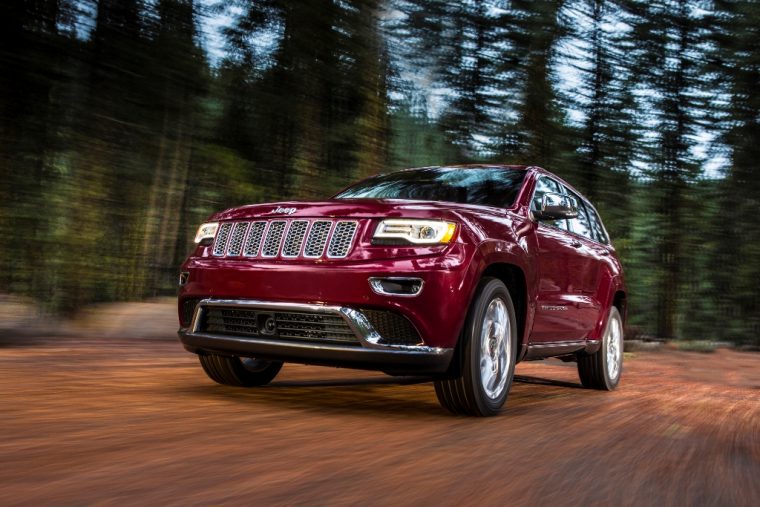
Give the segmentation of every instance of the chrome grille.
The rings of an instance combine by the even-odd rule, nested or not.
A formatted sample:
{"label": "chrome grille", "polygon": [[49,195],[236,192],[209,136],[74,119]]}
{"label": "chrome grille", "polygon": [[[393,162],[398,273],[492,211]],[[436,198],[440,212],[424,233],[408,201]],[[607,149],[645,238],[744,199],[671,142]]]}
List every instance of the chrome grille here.
{"label": "chrome grille", "polygon": [[267,224],[265,221],[259,221],[257,222],[253,222],[245,244],[243,255],[246,256],[254,256],[258,255],[261,244],[262,237]]}
{"label": "chrome grille", "polygon": [[302,312],[276,312],[275,317],[279,338],[283,339],[349,343],[358,344],[356,336],[343,318],[335,315],[317,314]]}
{"label": "chrome grille", "polygon": [[250,222],[239,222],[234,225],[227,249],[227,256],[239,256],[241,253],[244,238]]}
{"label": "chrome grille", "polygon": [[327,256],[331,258],[341,258],[347,255],[353,240],[358,225],[357,222],[349,222],[338,222],[333,233],[327,252]]}
{"label": "chrome grille", "polygon": [[341,220],[278,219],[272,220],[225,222],[221,224],[213,245],[212,254],[217,257],[229,256],[236,257],[293,258],[303,257],[313,259],[321,258],[325,255],[329,258],[343,258],[348,255],[353,245],[358,228],[358,221]]}
{"label": "chrome grille", "polygon": [[287,223],[286,221],[272,221],[269,225],[261,254],[262,257],[274,257],[278,254],[284,230]]}
{"label": "chrome grille", "polygon": [[329,234],[332,227],[332,222],[328,221],[315,221],[312,226],[303,253],[304,257],[315,258],[321,257],[323,255]]}
{"label": "chrome grille", "polygon": [[282,251],[282,257],[297,257],[300,253],[303,242],[309,222],[305,220],[291,221]]}
{"label": "chrome grille", "polygon": [[[210,333],[237,336],[246,336],[293,341],[306,341],[328,343],[339,343],[349,345],[359,345],[359,340],[344,318],[335,314],[298,311],[267,311],[269,310],[210,306],[205,307],[199,330]],[[266,322],[272,318],[275,322],[274,329],[266,329]]]}
{"label": "chrome grille", "polygon": [[218,256],[222,256],[224,253],[228,238],[229,238],[231,227],[232,229],[232,223],[223,223],[219,228],[216,238],[213,251],[213,255]]}

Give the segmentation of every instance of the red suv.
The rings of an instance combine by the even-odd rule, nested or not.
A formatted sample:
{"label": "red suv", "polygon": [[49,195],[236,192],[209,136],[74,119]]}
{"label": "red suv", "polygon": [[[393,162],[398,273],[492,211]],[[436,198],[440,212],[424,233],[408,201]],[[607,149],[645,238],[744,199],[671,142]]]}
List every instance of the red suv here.
{"label": "red suv", "polygon": [[566,182],[541,168],[493,165],[418,168],[372,177],[351,186],[329,200],[317,202],[289,202],[245,206],[216,213],[198,229],[195,250],[181,268],[179,304],[180,336],[186,349],[197,354],[207,375],[216,382],[237,386],[255,386],[270,383],[285,362],[380,370],[392,375],[431,375],[440,404],[454,413],[491,416],[501,410],[511,386],[516,362],[555,356],[576,361],[583,385],[608,390],[616,388],[621,376],[626,293],[621,266],[595,208]]}

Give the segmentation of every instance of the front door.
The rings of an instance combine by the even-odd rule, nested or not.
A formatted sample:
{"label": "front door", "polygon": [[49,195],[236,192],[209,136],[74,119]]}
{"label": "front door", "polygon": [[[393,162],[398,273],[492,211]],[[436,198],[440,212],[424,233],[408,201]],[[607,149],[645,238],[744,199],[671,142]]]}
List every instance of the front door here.
{"label": "front door", "polygon": [[[587,324],[588,315],[584,288],[587,266],[583,242],[569,231],[567,220],[555,221],[541,221],[535,229],[537,248],[535,263],[537,270],[538,285],[536,310],[530,339],[531,343],[577,341],[585,339],[588,333]],[[531,209],[538,210],[545,193],[565,193],[564,187],[547,176],[541,176],[537,182],[531,205]]]}
{"label": "front door", "polygon": [[531,338],[531,342],[554,342],[583,340],[588,332],[586,321],[587,317],[586,299],[583,293],[583,276],[585,265],[581,251],[583,247],[582,243],[574,238],[566,231],[549,226],[540,224],[536,230],[538,249],[536,264],[538,272],[538,285],[537,302]]}

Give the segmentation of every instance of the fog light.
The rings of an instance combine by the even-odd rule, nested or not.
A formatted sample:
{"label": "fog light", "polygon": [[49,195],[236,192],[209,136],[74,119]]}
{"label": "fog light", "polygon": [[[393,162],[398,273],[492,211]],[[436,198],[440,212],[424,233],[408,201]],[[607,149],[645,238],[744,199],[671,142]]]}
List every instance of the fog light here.
{"label": "fog light", "polygon": [[401,296],[411,297],[416,296],[421,292],[424,284],[423,280],[419,278],[393,277],[374,277],[369,279],[369,283],[372,289],[375,293],[380,295]]}

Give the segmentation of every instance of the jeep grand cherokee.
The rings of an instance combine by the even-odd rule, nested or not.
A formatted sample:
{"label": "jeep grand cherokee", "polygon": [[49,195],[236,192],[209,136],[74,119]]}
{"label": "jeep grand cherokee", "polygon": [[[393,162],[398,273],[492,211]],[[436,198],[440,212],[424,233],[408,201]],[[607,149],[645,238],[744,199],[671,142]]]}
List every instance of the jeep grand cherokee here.
{"label": "jeep grand cherokee", "polygon": [[216,213],[200,226],[195,240],[197,247],[181,268],[179,304],[180,336],[186,349],[198,355],[204,371],[213,381],[232,386],[258,386],[271,382],[285,362],[380,370],[393,375],[431,375],[439,402],[454,414],[492,415],[501,410],[511,386],[516,362],[556,356],[576,362],[583,385],[611,391],[620,382],[626,294],[621,265],[595,208],[564,180],[538,167],[481,165],[417,168],[373,177],[351,186],[330,199],[317,202],[286,202],[244,206]]}

